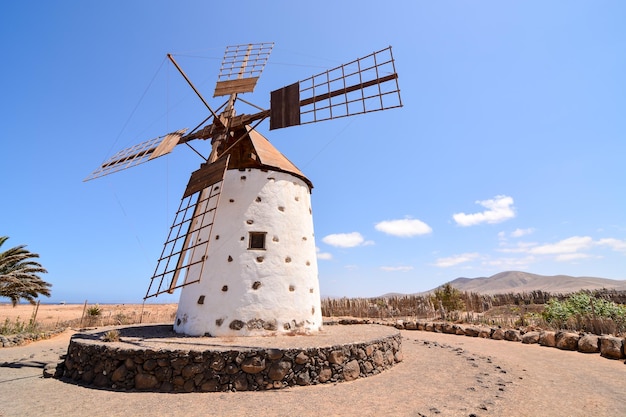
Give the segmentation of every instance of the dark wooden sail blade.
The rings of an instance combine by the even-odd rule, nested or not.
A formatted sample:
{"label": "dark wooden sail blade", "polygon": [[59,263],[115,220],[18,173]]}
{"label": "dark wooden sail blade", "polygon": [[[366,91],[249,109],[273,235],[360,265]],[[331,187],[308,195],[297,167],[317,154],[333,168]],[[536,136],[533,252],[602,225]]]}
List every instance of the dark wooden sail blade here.
{"label": "dark wooden sail blade", "polygon": [[152,139],[122,150],[115,154],[89,175],[84,181],[88,181],[126,169],[133,167],[170,152],[174,148],[187,130],[186,128],[168,134],[163,136]]}
{"label": "dark wooden sail blade", "polygon": [[225,51],[214,93],[214,97],[249,92],[253,91],[269,57],[274,44],[272,43],[258,43],[256,44],[249,44],[228,46]]}
{"label": "dark wooden sail blade", "polygon": [[222,188],[223,179],[228,165],[229,156],[205,166],[193,174],[175,217],[174,221],[146,293],[145,299],[165,293],[171,293],[176,289],[200,281],[204,269]]}
{"label": "dark wooden sail blade", "polygon": [[295,125],[311,123],[359,114],[389,109],[402,106],[396,70],[391,48],[389,47],[361,58],[275,91],[271,92],[270,129],[277,129]]}
{"label": "dark wooden sail blade", "polygon": [[191,176],[186,189],[183,195],[183,198],[198,192],[212,184],[221,181],[227,168],[228,160],[230,160],[226,157],[218,160],[211,164],[206,165],[193,172]]}

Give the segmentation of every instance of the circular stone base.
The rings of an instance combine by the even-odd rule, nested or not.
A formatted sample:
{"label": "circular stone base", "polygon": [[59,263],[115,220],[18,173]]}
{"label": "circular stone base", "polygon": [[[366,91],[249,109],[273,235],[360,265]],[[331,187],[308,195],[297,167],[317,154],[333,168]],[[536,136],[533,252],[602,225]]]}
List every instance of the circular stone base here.
{"label": "circular stone base", "polygon": [[[117,390],[135,390],[169,392],[192,392],[260,390],[348,381],[377,374],[402,360],[401,337],[397,329],[379,325],[327,325],[320,332],[311,335],[250,337],[190,337],[176,334],[171,325],[137,325],[102,328],[75,334],[70,341],[66,358],[57,371],[58,376],[86,385]],[[114,339],[119,334],[119,341],[104,341]]]}

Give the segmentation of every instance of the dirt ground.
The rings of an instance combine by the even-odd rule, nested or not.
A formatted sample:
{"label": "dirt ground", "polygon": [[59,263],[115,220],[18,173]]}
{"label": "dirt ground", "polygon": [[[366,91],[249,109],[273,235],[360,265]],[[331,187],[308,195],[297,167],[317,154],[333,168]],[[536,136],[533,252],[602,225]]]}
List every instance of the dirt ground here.
{"label": "dirt ground", "polygon": [[[512,342],[489,340],[454,335],[402,330],[404,361],[379,375],[350,382],[258,392],[167,394],[136,392],[116,392],[83,387],[42,376],[43,367],[49,363],[56,363],[67,348],[72,331],[68,330],[57,337],[24,346],[0,349],[0,416],[72,416],[76,415],[113,416],[131,415],[136,416],[337,416],[372,416],[379,415],[402,416],[619,416],[626,415],[626,366],[623,361],[605,359],[596,354],[586,354]],[[58,310],[66,312],[65,306],[57,306]]]}
{"label": "dirt ground", "polygon": [[[9,303],[0,303],[0,324],[4,323],[6,319],[13,323],[17,320],[27,323],[36,312],[36,322],[44,329],[52,328],[61,323],[73,322],[69,324],[78,326],[83,315],[87,317],[84,304],[42,304],[38,307],[28,304],[18,304],[15,308]],[[102,304],[98,306],[102,312],[94,324],[98,325],[119,324],[114,321],[123,321],[127,324],[138,323],[140,318],[147,323],[172,322],[178,304],[147,304],[143,306],[139,304]],[[94,306],[94,304],[87,304],[87,309]]]}

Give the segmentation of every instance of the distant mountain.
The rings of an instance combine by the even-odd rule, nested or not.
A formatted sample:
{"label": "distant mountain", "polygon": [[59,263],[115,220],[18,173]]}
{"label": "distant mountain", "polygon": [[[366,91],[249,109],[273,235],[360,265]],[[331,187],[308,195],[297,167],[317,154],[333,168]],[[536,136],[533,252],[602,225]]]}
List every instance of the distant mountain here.
{"label": "distant mountain", "polygon": [[618,290],[626,290],[626,280],[616,280],[593,277],[574,277],[565,275],[547,276],[540,275],[517,271],[507,271],[488,277],[469,278],[461,277],[449,282],[454,287],[461,291],[474,292],[482,294],[514,293],[527,292],[535,290],[540,290],[552,293],[570,293],[585,289],[588,290],[604,288]]}

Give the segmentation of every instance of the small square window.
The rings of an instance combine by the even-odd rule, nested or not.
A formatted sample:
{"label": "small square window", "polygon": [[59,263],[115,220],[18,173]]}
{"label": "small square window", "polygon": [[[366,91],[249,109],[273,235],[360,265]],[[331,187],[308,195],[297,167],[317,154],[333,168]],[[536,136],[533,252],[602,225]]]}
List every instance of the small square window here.
{"label": "small square window", "polygon": [[250,232],[249,235],[249,244],[248,249],[258,249],[263,250],[265,249],[266,233],[267,232]]}

